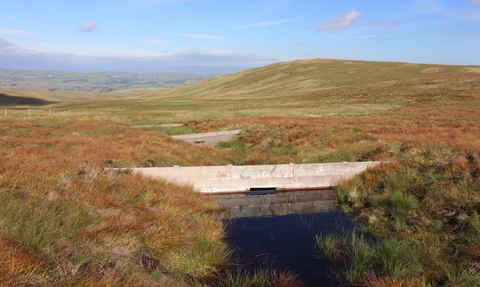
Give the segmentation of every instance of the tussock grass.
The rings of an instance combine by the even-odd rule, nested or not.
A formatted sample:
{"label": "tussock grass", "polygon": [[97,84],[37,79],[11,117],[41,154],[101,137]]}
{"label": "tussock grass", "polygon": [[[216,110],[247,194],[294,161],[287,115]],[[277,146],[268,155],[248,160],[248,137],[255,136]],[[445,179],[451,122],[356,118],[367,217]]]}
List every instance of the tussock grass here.
{"label": "tussock grass", "polygon": [[184,285],[182,278],[201,277],[216,271],[229,255],[228,249],[221,241],[223,237],[223,227],[211,212],[217,208],[213,200],[195,192],[191,188],[170,183],[146,179],[127,173],[118,173],[102,169],[106,167],[142,166],[148,163],[163,166],[167,161],[177,164],[216,164],[226,155],[220,151],[178,143],[163,135],[157,133],[140,131],[113,123],[91,122],[49,122],[38,124],[31,122],[13,122],[3,121],[1,135],[1,162],[0,179],[2,188],[0,194],[0,233],[10,246],[19,246],[18,251],[6,249],[4,254],[31,254],[31,260],[11,265],[17,270],[6,270],[5,282],[16,282],[25,278],[33,278],[45,285],[144,286],[162,285],[177,286]]}
{"label": "tussock grass", "polygon": [[[418,282],[424,286],[430,285],[433,276],[442,277],[441,272],[431,270],[431,273],[425,273],[424,265],[427,260],[424,258],[426,251],[421,249],[426,246],[420,245],[409,246],[409,242],[392,238],[388,239],[375,239],[366,235],[358,229],[353,229],[332,234],[321,234],[316,236],[315,245],[318,251],[330,261],[332,262],[332,270],[339,281],[348,284],[364,284],[367,286],[380,286],[376,284],[393,284],[390,286],[404,286],[412,282]],[[433,255],[430,253],[430,259],[437,260],[439,257],[431,258]],[[446,267],[444,266],[434,265],[438,268]]]}
{"label": "tussock grass", "polygon": [[282,271],[274,269],[254,269],[253,271],[249,271],[241,267],[232,270],[228,269],[222,274],[219,275],[219,280],[213,285],[220,287],[300,287],[304,285],[297,279],[295,275],[288,271]]}
{"label": "tussock grass", "polygon": [[31,251],[16,240],[3,236],[0,239],[0,285],[5,286],[10,286],[21,285],[23,281],[35,280],[35,275],[42,272],[47,264],[47,262],[38,257],[38,255]]}
{"label": "tussock grass", "polygon": [[442,286],[447,282],[447,286],[477,286],[479,278],[475,263],[476,242],[479,228],[479,179],[476,174],[477,166],[477,155],[461,153],[457,150],[418,144],[408,146],[399,146],[395,156],[398,160],[396,164],[379,166],[366,172],[355,179],[341,184],[335,190],[339,204],[344,206],[344,210],[353,211],[364,225],[361,229],[365,232],[369,232],[381,238],[378,243],[364,248],[373,250],[370,267],[375,275],[368,275],[371,271],[358,267],[355,260],[355,254],[349,254],[345,260],[339,255],[342,250],[349,250],[348,244],[342,236],[317,236],[317,245],[322,251],[325,257],[333,261],[340,260],[343,272],[341,278],[350,283],[362,283],[368,286],[378,286],[382,284],[386,286],[405,286],[415,278],[420,286]]}

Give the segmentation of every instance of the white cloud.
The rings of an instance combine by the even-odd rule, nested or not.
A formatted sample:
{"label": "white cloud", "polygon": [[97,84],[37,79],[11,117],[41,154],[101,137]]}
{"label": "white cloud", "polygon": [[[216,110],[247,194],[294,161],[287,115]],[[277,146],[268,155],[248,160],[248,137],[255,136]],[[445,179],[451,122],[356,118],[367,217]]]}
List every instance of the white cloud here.
{"label": "white cloud", "polygon": [[329,22],[319,24],[315,29],[318,31],[332,30],[336,30],[345,29],[354,24],[358,18],[358,17],[362,15],[362,13],[357,11],[354,9],[344,15],[339,15],[333,16],[331,17]]}
{"label": "white cloud", "polygon": [[162,25],[167,19],[167,18],[171,16],[169,13],[168,15],[166,15],[158,22],[158,26]]}
{"label": "white cloud", "polygon": [[209,35],[199,34],[180,34],[178,35],[189,37],[197,38],[214,39],[225,39],[222,37]]}
{"label": "white cloud", "polygon": [[413,4],[413,11],[420,14],[425,14],[442,13],[443,9],[441,5],[435,0],[415,0]]}
{"label": "white cloud", "polygon": [[402,22],[398,21],[392,21],[388,24],[386,25],[389,27],[394,27],[398,26],[402,24]]}
{"label": "white cloud", "polygon": [[0,53],[5,53],[12,52],[18,49],[19,47],[16,45],[10,42],[3,38],[0,38]]}
{"label": "white cloud", "polygon": [[173,14],[168,14],[163,17],[162,18],[162,19],[158,21],[157,26],[154,30],[157,30],[169,17]]}
{"label": "white cloud", "polygon": [[174,42],[169,41],[159,40],[151,40],[145,39],[147,40],[143,40],[143,43],[157,45],[165,45],[173,43]]}
{"label": "white cloud", "polygon": [[[441,4],[446,4],[445,2],[434,0],[415,0],[411,8],[414,13],[423,14],[428,14],[435,15],[447,18],[461,21],[476,22],[480,21],[480,13],[474,9],[470,7],[458,7],[460,8],[445,7]],[[470,5],[476,5],[480,4],[480,0],[472,0],[466,4]]]}
{"label": "white cloud", "polygon": [[96,29],[100,29],[97,25],[97,23],[92,21],[89,21],[84,25],[79,28],[79,32],[87,32],[85,33],[91,32]]}
{"label": "white cloud", "polygon": [[400,40],[399,42],[405,42],[422,41],[431,40],[448,39],[452,39],[469,38],[473,38],[480,37],[480,34],[474,34],[472,35],[464,35],[452,36],[438,37],[420,38],[404,40]]}
{"label": "white cloud", "polygon": [[336,35],[332,35],[330,36],[326,36],[325,39],[331,39],[335,40],[342,39],[365,39],[380,40],[384,40],[385,38],[395,36],[393,35],[382,35],[364,36],[357,36],[345,37]]}
{"label": "white cloud", "polygon": [[250,24],[239,26],[239,28],[247,28],[262,27],[274,25],[278,25],[284,23],[294,21],[290,19],[282,19],[284,20],[266,22],[262,22]]}
{"label": "white cloud", "polygon": [[389,27],[393,27],[401,25],[401,22],[397,21],[393,21],[389,22],[385,20],[381,21],[372,21],[367,23],[368,26],[376,27],[380,26]]}
{"label": "white cloud", "polygon": [[[19,69],[33,69],[79,71],[125,71],[140,72],[163,71],[174,70],[183,67],[195,66],[208,67],[226,67],[249,68],[267,65],[278,61],[278,59],[264,56],[254,53],[245,53],[223,50],[191,49],[169,54],[145,54],[113,55],[89,56],[70,53],[57,52],[57,53],[23,49],[20,47],[0,37],[0,63],[2,63],[2,68]],[[215,68],[218,71],[223,68]],[[188,71],[189,67],[184,69]]]}
{"label": "white cloud", "polygon": [[368,26],[381,26],[386,24],[388,22],[384,20],[382,21],[372,21],[367,23]]}
{"label": "white cloud", "polygon": [[16,30],[4,29],[0,29],[0,33],[1,35],[16,36],[31,36],[40,35],[40,34],[24,31]]}

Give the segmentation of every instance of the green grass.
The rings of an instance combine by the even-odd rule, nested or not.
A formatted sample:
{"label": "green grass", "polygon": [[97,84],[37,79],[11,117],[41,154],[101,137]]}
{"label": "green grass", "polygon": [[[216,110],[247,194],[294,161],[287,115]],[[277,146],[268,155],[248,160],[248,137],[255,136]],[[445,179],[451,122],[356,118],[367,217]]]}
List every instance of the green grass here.
{"label": "green grass", "polygon": [[374,274],[379,277],[384,277],[397,280],[412,278],[419,278],[426,282],[425,276],[422,272],[425,251],[420,250],[421,246],[411,246],[404,241],[396,239],[374,239],[360,231],[359,227],[331,234],[320,234],[315,237],[315,249],[332,263],[332,270],[339,281],[354,285],[365,283],[365,278],[370,274]]}
{"label": "green grass", "polygon": [[[401,149],[396,154],[399,163],[373,169],[364,173],[351,181],[344,182],[334,189],[338,202],[344,209],[355,212],[357,220],[363,223],[360,231],[370,233],[380,238],[373,244],[355,233],[316,236],[316,245],[325,257],[338,265],[341,272],[340,279],[353,284],[368,282],[369,267],[374,272],[378,280],[393,280],[397,282],[409,282],[410,278],[421,279],[422,283],[432,286],[442,286],[443,282],[448,282],[454,286],[479,286],[476,268],[466,267],[476,263],[475,254],[480,246],[476,242],[480,226],[478,210],[479,200],[472,197],[480,191],[478,178],[472,178],[472,169],[477,170],[478,163],[473,159],[470,165],[459,165],[464,155],[458,154],[456,150],[436,147],[426,147],[420,145],[406,151]],[[365,249],[365,251],[355,251],[353,246]]]}
{"label": "green grass", "polygon": [[[44,258],[52,262],[56,259],[57,255],[65,245],[69,245],[75,242],[76,231],[80,229],[99,222],[99,217],[89,213],[87,209],[68,202],[56,201],[48,201],[31,198],[26,198],[28,195],[4,189],[0,194],[0,200],[2,203],[0,207],[0,232],[4,235],[14,238],[33,251],[40,254]],[[82,252],[81,246],[69,246],[79,254],[73,254],[74,264],[87,260],[92,262],[93,258]]]}
{"label": "green grass", "polygon": [[401,192],[392,192],[394,193],[386,194],[376,195],[372,197],[372,204],[377,207],[383,209],[394,217],[401,217],[406,215],[410,212],[413,212],[420,206],[419,201],[415,196],[402,194]]}
{"label": "green grass", "polygon": [[297,280],[295,275],[288,271],[281,271],[274,269],[268,269],[256,268],[252,270],[248,270],[242,267],[238,267],[234,269],[227,269],[224,273],[220,274],[217,282],[212,286],[223,287],[273,287],[280,286],[299,287],[303,286],[301,282]]}

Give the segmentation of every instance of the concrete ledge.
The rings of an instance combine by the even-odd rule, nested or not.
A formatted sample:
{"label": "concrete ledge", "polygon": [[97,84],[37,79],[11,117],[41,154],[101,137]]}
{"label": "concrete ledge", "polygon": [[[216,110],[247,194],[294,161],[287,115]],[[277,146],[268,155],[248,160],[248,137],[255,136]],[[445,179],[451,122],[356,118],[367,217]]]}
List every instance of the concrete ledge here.
{"label": "concrete ledge", "polygon": [[237,134],[241,132],[241,130],[232,130],[230,131],[210,132],[193,134],[179,135],[171,136],[173,139],[182,140],[189,142],[193,144],[206,145],[215,145],[221,142],[225,141],[229,141]]}
{"label": "concrete ledge", "polygon": [[352,162],[330,163],[306,164],[261,165],[241,166],[210,166],[188,167],[168,167],[134,168],[129,169],[135,174],[161,179],[170,180],[178,183],[191,185],[198,191],[204,193],[218,194],[225,193],[244,193],[249,192],[251,188],[274,187],[280,190],[284,190],[325,189],[336,185],[342,180],[351,178],[367,169],[381,164],[383,162],[377,161],[375,162]]}

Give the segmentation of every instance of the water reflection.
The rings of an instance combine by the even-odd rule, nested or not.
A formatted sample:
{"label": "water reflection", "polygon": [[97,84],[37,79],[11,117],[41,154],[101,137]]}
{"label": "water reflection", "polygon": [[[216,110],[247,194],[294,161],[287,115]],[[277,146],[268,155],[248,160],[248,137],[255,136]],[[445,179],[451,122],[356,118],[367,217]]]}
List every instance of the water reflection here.
{"label": "water reflection", "polygon": [[250,196],[242,195],[217,196],[218,201],[231,218],[225,220],[227,235],[225,239],[228,244],[234,248],[233,260],[235,264],[243,265],[252,270],[259,267],[268,267],[283,270],[289,270],[297,274],[299,279],[307,286],[338,286],[338,282],[332,279],[332,272],[331,267],[325,259],[318,256],[313,249],[315,234],[334,232],[353,226],[352,218],[343,216],[341,212],[336,211],[334,198],[330,190],[319,190]]}
{"label": "water reflection", "polygon": [[228,218],[256,217],[269,216],[279,216],[291,214],[307,214],[332,211],[336,211],[336,202],[331,190],[315,190],[309,191],[288,192],[272,194],[258,195],[237,194],[235,195],[216,195],[215,198],[226,213]]}

